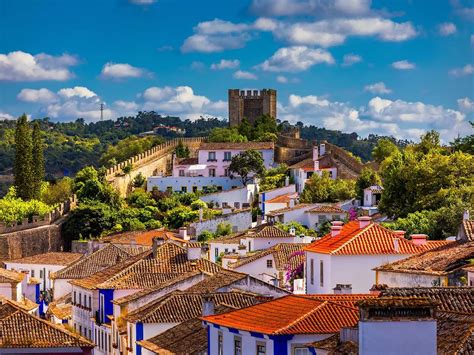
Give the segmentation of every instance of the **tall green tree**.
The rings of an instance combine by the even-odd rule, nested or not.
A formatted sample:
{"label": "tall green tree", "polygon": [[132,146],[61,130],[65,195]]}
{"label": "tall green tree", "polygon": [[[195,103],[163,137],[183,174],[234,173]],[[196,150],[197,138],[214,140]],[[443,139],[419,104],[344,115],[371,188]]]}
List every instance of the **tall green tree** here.
{"label": "tall green tree", "polygon": [[32,157],[33,161],[32,168],[32,176],[33,190],[32,192],[35,199],[39,199],[41,194],[41,185],[44,180],[45,174],[44,149],[41,129],[38,120],[33,124],[32,139]]}
{"label": "tall green tree", "polygon": [[356,196],[355,189],[355,180],[336,179],[332,179],[326,171],[321,176],[318,174],[313,174],[309,180],[305,185],[305,187],[300,197],[301,202],[307,203],[334,202],[341,201],[353,198]]}
{"label": "tall green tree", "polygon": [[360,199],[364,198],[363,197],[363,191],[364,189],[373,185],[381,185],[381,180],[377,172],[372,169],[367,167],[368,168],[364,168],[359,176],[356,181],[356,189],[357,197]]}
{"label": "tall green tree", "polygon": [[381,138],[383,139],[379,139],[376,145],[373,149],[372,152],[372,156],[375,161],[379,163],[380,163],[385,160],[385,158],[398,151],[398,147],[393,143],[393,141],[387,138]]}
{"label": "tall green tree", "polygon": [[247,137],[240,134],[237,128],[223,128],[215,127],[211,132],[208,138],[209,142],[247,142]]}
{"label": "tall green tree", "polygon": [[260,152],[255,150],[248,150],[232,157],[231,163],[229,167],[230,171],[240,176],[243,185],[247,185],[251,179],[251,175],[255,175],[262,176],[265,171],[264,160]]}
{"label": "tall green tree", "polygon": [[33,159],[32,152],[33,148],[31,132],[26,115],[24,113],[17,121],[15,132],[15,150],[14,173],[14,183],[16,187],[17,196],[25,200],[31,200],[34,196],[33,167]]}

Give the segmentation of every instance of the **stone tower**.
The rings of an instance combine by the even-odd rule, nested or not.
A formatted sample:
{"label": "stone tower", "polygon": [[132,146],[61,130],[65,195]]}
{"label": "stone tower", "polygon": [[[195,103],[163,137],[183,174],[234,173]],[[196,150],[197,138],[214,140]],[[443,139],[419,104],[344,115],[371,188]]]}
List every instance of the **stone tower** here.
{"label": "stone tower", "polygon": [[244,117],[248,119],[252,125],[258,117],[266,114],[276,119],[277,115],[276,102],[277,104],[277,92],[273,89],[252,90],[228,89],[229,125],[234,128],[240,124]]}

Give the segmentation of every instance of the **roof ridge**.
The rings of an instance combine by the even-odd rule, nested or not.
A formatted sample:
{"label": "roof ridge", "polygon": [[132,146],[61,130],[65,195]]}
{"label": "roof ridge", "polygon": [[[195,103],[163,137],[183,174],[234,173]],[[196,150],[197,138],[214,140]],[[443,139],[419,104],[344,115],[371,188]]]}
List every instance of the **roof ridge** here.
{"label": "roof ridge", "polygon": [[315,299],[309,299],[312,301],[321,302],[315,308],[299,317],[292,322],[285,326],[273,332],[277,334],[284,331],[289,329],[296,324],[303,320],[310,315],[314,313],[325,305],[328,301],[324,301]]}
{"label": "roof ridge", "polygon": [[359,229],[359,231],[347,241],[341,245],[341,246],[330,252],[330,254],[334,254],[336,253],[343,248],[348,245],[353,241],[358,238],[359,238],[362,233],[365,232],[371,228],[376,224],[372,222],[368,224],[368,225],[361,229]]}

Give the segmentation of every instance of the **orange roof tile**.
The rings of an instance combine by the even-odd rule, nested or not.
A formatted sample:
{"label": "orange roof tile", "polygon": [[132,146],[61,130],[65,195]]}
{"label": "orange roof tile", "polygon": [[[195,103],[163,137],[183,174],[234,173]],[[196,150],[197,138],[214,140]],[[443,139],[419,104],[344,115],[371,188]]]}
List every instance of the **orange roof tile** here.
{"label": "orange roof tile", "polygon": [[[329,234],[305,247],[306,252],[307,251],[325,254],[340,255],[362,255],[385,254],[416,254],[425,250],[415,245],[410,241],[403,238],[399,238],[394,232],[377,224],[372,222],[360,230],[359,221],[351,221],[344,225],[339,234],[333,237]],[[398,252],[395,248],[395,239],[398,240]]]}
{"label": "orange roof tile", "polygon": [[218,315],[214,315],[202,318],[204,321],[222,326],[267,334],[324,334],[337,332],[343,327],[348,327],[353,326],[358,323],[359,314],[358,309],[354,307],[349,307],[339,303],[305,296],[294,295],[290,295],[260,304]]}
{"label": "orange roof tile", "polygon": [[339,207],[334,205],[320,205],[305,212],[308,213],[334,213],[341,214],[345,213],[347,214],[348,213]]}
{"label": "orange roof tile", "polygon": [[277,196],[269,200],[265,201],[265,203],[289,203],[290,201],[291,200],[297,197],[297,193],[288,193],[290,194],[285,194]]}
{"label": "orange roof tile", "polygon": [[153,244],[153,238],[161,238],[165,240],[172,240],[184,244],[188,242],[179,237],[179,234],[170,231],[165,229],[154,229],[156,230],[142,231],[135,231],[122,233],[109,236],[102,239],[104,241],[109,242],[115,244],[124,244],[131,245],[146,246],[151,247]]}

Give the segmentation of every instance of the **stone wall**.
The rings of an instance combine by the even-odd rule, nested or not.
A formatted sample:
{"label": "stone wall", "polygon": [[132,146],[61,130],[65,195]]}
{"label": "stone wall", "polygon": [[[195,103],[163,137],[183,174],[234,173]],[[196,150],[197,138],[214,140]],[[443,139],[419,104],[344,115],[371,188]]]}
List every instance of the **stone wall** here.
{"label": "stone wall", "polygon": [[[197,150],[201,142],[206,139],[203,137],[196,137],[194,138],[179,138],[173,139],[152,148],[112,167],[107,169],[106,176],[107,181],[112,184],[123,197],[127,195],[131,190],[131,182],[140,172],[145,178],[153,175],[169,173],[172,165],[172,153],[180,140],[192,151]],[[132,165],[132,172],[129,174],[123,174],[123,168],[128,165]]]}
{"label": "stone wall", "polygon": [[61,219],[52,224],[41,226],[24,230],[1,234],[0,237],[0,261],[15,259],[53,251],[61,251],[65,246],[62,238],[61,237],[61,224],[63,219]]}

